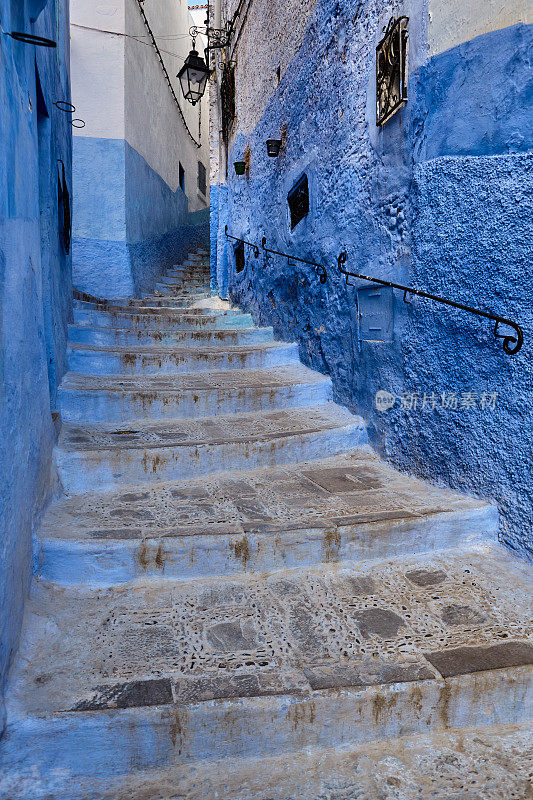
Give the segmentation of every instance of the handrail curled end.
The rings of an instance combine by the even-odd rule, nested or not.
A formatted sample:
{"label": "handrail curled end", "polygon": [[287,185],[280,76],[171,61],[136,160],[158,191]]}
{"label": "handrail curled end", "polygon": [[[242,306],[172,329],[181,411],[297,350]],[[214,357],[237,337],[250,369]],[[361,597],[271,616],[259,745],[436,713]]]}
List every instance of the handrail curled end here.
{"label": "handrail curled end", "polygon": [[346,270],[343,267],[347,260],[347,253],[346,251],[342,251],[339,255],[337,260],[339,269],[343,274],[347,274]]}
{"label": "handrail curled end", "polygon": [[[522,346],[524,337],[523,332],[519,325],[510,320],[499,318],[495,321],[494,332],[494,337],[503,339],[503,348],[506,354],[512,355],[518,353]],[[500,324],[505,324],[512,328],[515,332],[516,336],[501,334],[498,333],[498,328]]]}

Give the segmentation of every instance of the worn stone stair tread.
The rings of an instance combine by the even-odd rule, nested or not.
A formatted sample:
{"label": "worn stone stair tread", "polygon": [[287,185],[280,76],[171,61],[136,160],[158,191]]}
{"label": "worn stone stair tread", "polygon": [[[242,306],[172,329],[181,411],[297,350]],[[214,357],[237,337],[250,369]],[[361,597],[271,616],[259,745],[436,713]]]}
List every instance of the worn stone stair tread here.
{"label": "worn stone stair tread", "polygon": [[173,306],[165,306],[161,305],[155,306],[144,305],[119,304],[114,302],[100,303],[98,304],[85,301],[76,301],[75,307],[84,310],[88,310],[101,311],[113,313],[130,314],[135,317],[146,315],[147,316],[165,316],[173,319],[178,318],[194,316],[240,316],[243,314],[237,309],[213,309],[190,306],[186,308],[177,308]]}
{"label": "worn stone stair tread", "polygon": [[211,312],[207,314],[198,314],[198,309],[180,309],[164,308],[148,309],[144,307],[138,309],[126,307],[122,308],[107,307],[102,309],[84,309],[78,308],[74,309],[74,317],[79,320],[87,317],[89,324],[94,324],[94,320],[113,319],[131,319],[133,328],[135,323],[139,323],[143,321],[157,320],[173,323],[188,321],[205,324],[211,321],[215,322],[225,314],[229,317],[234,317],[252,320],[250,316],[239,311],[217,312]]}
{"label": "worn stone stair tread", "polygon": [[228,530],[236,534],[308,528],[329,530],[331,535],[330,550],[335,551],[334,528],[351,523],[372,524],[379,521],[420,517],[426,515],[492,509],[488,504],[450,491],[428,486],[364,457],[365,447],[356,451],[327,459],[238,472],[223,472],[187,480],[132,485],[113,492],[82,494],[57,500],[48,508],[39,535],[90,538],[154,538],[202,533],[221,534]]}
{"label": "worn stone stair tread", "polygon": [[[205,580],[143,580],[120,587],[60,586],[37,580],[27,605],[22,644],[10,678],[4,758],[48,758],[47,767],[71,768],[83,760],[83,749],[66,747],[69,736],[91,741],[90,753],[97,770],[118,774],[130,771],[133,752],[137,769],[153,766],[154,750],[142,747],[141,741],[158,739],[158,765],[238,756],[279,755],[308,747],[334,747],[448,728],[521,723],[531,719],[533,624],[527,568],[499,548],[480,547],[363,563]],[[121,748],[112,747],[120,735]]]}
{"label": "worn stone stair tread", "polygon": [[[220,348],[200,343],[182,347],[176,345],[150,344],[143,342],[133,345],[118,345],[90,344],[82,342],[69,341],[68,345],[69,349],[85,352],[95,352],[110,353],[128,356],[151,356],[155,357],[172,355],[188,357],[196,353],[220,355]],[[296,345],[277,340],[275,340],[246,345],[227,345],[223,351],[236,355],[267,350],[283,350]]]}
{"label": "worn stone stair tread", "polygon": [[272,441],[285,436],[296,436],[355,424],[363,428],[365,422],[346,410],[333,404],[322,406],[301,408],[272,412],[249,412],[244,414],[220,415],[195,419],[179,419],[161,422],[141,422],[134,428],[107,423],[98,423],[91,425],[63,423],[58,446],[68,451],[143,449],[173,447],[184,447],[239,442]]}
{"label": "worn stone stair tread", "polygon": [[521,724],[444,730],[345,747],[324,749],[306,748],[286,755],[250,758],[233,758],[175,767],[133,772],[127,776],[90,779],[35,775],[31,777],[6,777],[3,791],[11,791],[14,800],[35,800],[44,796],[51,798],[67,790],[69,800],[205,800],[247,800],[264,797],[268,786],[268,800],[437,800],[526,800],[531,794],[530,766],[533,761],[533,724],[529,721]]}
{"label": "worn stone stair tread", "polygon": [[267,369],[223,370],[219,371],[170,374],[144,375],[87,375],[70,372],[65,375],[60,391],[71,390],[131,393],[149,393],[193,391],[197,392],[217,390],[221,392],[255,387],[263,389],[273,388],[298,384],[329,384],[330,378],[299,364]]}
{"label": "worn stone stair tread", "polygon": [[114,342],[122,342],[136,346],[146,341],[161,342],[184,343],[207,342],[225,347],[232,343],[256,342],[269,340],[273,340],[274,336],[272,327],[228,328],[219,329],[211,328],[193,328],[177,330],[172,328],[153,330],[148,329],[144,330],[106,326],[94,326],[69,324],[68,328],[69,342],[83,341]]}
{"label": "worn stone stair tread", "polygon": [[[73,580],[86,574],[96,579],[100,570],[91,544],[85,557],[84,548],[88,542],[105,543],[106,560],[101,566],[101,578],[111,573],[117,581],[148,573],[193,575],[206,573],[206,558],[214,575],[245,570],[297,566],[299,549],[307,541],[311,563],[374,558],[421,548],[450,547],[450,525],[460,541],[474,543],[496,537],[497,519],[493,506],[399,473],[378,458],[367,445],[356,450],[329,458],[266,468],[216,473],[195,479],[126,486],[119,491],[95,492],[60,498],[48,508],[39,533],[41,574],[55,575],[57,554],[54,541],[59,543],[59,560],[70,558],[65,548],[66,541],[72,541],[80,561],[76,573],[73,563],[68,571]],[[122,544],[129,542],[133,548],[121,566]],[[115,552],[112,542],[119,543]]]}

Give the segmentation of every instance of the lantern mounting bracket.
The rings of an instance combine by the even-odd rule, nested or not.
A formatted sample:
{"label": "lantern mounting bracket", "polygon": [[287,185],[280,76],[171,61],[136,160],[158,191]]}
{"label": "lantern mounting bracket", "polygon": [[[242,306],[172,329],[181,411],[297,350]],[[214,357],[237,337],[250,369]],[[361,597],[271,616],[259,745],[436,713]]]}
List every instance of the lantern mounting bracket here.
{"label": "lantern mounting bracket", "polygon": [[193,40],[193,48],[198,35],[202,34],[207,36],[208,43],[205,49],[206,51],[228,47],[230,42],[231,31],[229,28],[219,29],[208,26],[206,27],[193,26],[189,29],[189,33]]}

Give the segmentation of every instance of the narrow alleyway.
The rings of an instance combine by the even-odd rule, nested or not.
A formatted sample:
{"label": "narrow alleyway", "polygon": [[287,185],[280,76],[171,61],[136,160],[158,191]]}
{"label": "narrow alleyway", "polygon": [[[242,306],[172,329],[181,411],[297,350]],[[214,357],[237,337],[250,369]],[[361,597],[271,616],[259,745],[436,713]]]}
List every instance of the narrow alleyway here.
{"label": "narrow alleyway", "polygon": [[533,655],[525,568],[498,546],[495,508],[396,472],[368,447],[364,422],[333,402],[330,379],[300,364],[297,346],[273,340],[273,329],[256,327],[251,316],[210,297],[208,254],[200,250],[165,275],[151,298],[105,301],[78,293],[69,338],[69,370],[58,392],[63,425],[56,450],[57,496],[42,524],[35,553],[36,577],[28,604],[20,649],[8,686],[8,724],[0,753],[1,798],[172,798],[242,800],[422,798],[523,798],[527,796],[528,671]]}

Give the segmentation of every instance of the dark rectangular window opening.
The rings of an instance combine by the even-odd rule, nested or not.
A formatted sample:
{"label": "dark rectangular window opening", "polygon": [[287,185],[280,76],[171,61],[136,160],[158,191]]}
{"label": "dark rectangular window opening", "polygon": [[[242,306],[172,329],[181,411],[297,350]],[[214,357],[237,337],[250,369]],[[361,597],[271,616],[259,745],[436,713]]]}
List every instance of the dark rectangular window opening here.
{"label": "dark rectangular window opening", "polygon": [[206,195],[207,185],[207,181],[206,168],[202,162],[198,161],[198,188],[200,192],[204,195]]}
{"label": "dark rectangular window opening", "polygon": [[179,185],[181,189],[185,192],[185,171],[183,166],[180,161],[179,166]]}
{"label": "dark rectangular window opening", "polygon": [[245,261],[244,242],[237,242],[234,248],[235,263],[235,267],[237,274],[243,271],[245,267]]}
{"label": "dark rectangular window opening", "polygon": [[307,175],[304,173],[295,185],[290,191],[287,197],[290,212],[291,230],[293,230],[296,226],[309,212],[309,188]]}

